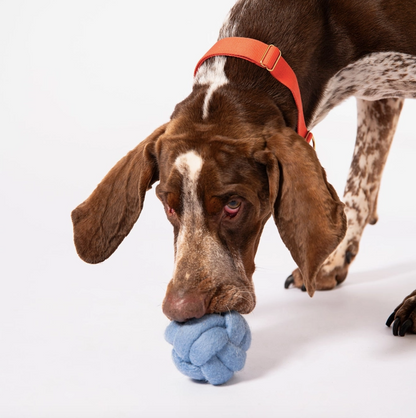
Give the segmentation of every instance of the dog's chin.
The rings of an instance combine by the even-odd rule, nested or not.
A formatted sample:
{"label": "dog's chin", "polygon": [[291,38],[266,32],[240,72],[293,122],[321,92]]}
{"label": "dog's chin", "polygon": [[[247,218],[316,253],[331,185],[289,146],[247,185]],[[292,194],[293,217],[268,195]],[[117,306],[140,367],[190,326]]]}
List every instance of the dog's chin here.
{"label": "dog's chin", "polygon": [[224,286],[214,294],[207,309],[207,314],[218,313],[223,313],[231,311],[235,311],[241,314],[248,314],[255,308],[256,302],[255,294],[253,288],[230,286]]}

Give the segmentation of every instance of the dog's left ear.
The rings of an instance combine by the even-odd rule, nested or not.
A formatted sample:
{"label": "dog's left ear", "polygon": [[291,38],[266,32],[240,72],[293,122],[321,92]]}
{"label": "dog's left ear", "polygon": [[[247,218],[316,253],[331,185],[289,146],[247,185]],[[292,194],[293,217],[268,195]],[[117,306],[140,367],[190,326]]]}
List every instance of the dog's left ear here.
{"label": "dog's left ear", "polygon": [[256,154],[255,158],[266,165],[269,181],[270,198],[274,219],[282,239],[302,273],[304,284],[310,296],[314,295],[316,275],[325,260],[335,249],[346,233],[346,218],[344,212],[344,205],[339,199],[335,190],[327,181],[325,172],[319,162],[314,150],[305,140],[287,127],[282,133],[276,134],[267,140],[267,146],[266,150]]}

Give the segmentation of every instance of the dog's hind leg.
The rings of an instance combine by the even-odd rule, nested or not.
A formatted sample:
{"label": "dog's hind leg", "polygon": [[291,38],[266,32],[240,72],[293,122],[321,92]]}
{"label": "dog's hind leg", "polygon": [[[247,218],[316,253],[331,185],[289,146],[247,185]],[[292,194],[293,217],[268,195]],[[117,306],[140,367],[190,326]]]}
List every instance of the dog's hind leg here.
{"label": "dog's hind leg", "polygon": [[[316,290],[329,290],[345,280],[351,263],[357,255],[362,234],[367,224],[374,224],[378,221],[377,210],[377,200],[382,174],[403,104],[404,99],[392,98],[373,101],[357,99],[357,132],[356,143],[344,194],[345,210],[347,216],[348,226],[346,235],[334,252],[325,261],[316,279]],[[303,280],[300,272],[297,268],[286,281],[285,285],[287,289],[292,283],[295,287],[303,288]]]}

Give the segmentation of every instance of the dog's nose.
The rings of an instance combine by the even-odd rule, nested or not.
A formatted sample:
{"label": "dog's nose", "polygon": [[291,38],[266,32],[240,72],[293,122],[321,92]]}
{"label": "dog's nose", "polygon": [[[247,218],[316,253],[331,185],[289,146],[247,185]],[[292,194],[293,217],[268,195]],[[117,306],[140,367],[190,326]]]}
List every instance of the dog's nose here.
{"label": "dog's nose", "polygon": [[170,319],[179,322],[185,322],[188,320],[195,318],[200,318],[205,315],[207,308],[207,301],[205,296],[196,292],[192,292],[188,294],[168,288],[162,307],[164,314]]}

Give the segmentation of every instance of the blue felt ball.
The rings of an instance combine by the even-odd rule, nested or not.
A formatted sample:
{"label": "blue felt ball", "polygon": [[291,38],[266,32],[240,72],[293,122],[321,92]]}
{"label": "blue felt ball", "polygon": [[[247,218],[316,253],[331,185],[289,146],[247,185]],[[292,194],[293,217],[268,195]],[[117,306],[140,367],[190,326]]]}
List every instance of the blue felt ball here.
{"label": "blue felt ball", "polygon": [[214,385],[219,385],[228,381],[235,373],[243,368],[246,360],[246,352],[249,348],[251,343],[251,332],[245,319],[235,311],[222,314],[210,314],[198,319],[193,319],[185,323],[171,322],[167,328],[165,334],[166,341],[173,345],[172,356],[176,367],[184,374],[195,380],[206,381]]}

